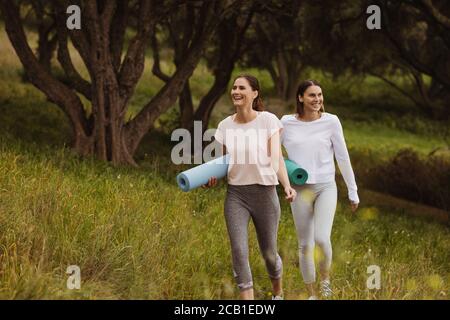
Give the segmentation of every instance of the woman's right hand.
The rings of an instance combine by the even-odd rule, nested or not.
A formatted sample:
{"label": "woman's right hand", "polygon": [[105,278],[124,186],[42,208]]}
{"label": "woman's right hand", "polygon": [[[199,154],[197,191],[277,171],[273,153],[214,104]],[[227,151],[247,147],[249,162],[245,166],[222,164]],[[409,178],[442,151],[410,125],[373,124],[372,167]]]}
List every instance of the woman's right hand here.
{"label": "woman's right hand", "polygon": [[209,188],[213,187],[217,185],[217,178],[213,176],[214,177],[211,177],[208,181],[208,183],[203,185],[202,187],[205,188]]}
{"label": "woman's right hand", "polygon": [[294,190],[291,186],[287,186],[289,187],[286,187],[284,191],[285,191],[286,197],[285,197],[288,202],[293,202],[295,199],[297,195],[297,193],[295,189]]}

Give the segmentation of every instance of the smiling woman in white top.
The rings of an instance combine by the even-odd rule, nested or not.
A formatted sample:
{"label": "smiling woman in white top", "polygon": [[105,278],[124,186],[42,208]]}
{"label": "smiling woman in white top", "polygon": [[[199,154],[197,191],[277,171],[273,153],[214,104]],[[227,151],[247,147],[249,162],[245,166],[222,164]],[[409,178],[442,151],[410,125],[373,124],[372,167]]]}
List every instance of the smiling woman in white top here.
{"label": "smiling woman in white top", "polygon": [[299,245],[299,258],[302,275],[311,299],[318,299],[315,290],[316,275],[314,259],[314,249],[316,244],[322,250],[323,258],[320,262],[320,273],[321,277],[320,290],[322,297],[329,298],[332,294],[329,275],[332,261],[331,231],[337,202],[337,189],[335,181],[335,171],[334,156],[336,159],[340,170],[348,189],[348,195],[352,211],[356,211],[359,201],[355,179],[345,141],[341,124],[338,117],[324,111],[323,94],[319,83],[314,80],[308,80],[301,83],[297,91],[297,113],[293,115],[286,115],[281,120],[284,128],[281,140],[288,154],[288,158],[296,163],[308,172],[308,179],[305,185],[295,187],[298,195],[291,204]]}

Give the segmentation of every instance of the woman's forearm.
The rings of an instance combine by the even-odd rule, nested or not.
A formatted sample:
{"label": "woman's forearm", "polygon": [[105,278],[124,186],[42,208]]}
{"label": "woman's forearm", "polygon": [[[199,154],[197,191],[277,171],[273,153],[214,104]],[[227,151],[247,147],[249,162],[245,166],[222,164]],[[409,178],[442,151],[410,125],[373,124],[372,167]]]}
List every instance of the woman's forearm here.
{"label": "woman's forearm", "polygon": [[287,172],[286,166],[281,152],[280,151],[279,162],[279,166],[277,174],[278,179],[283,186],[284,188],[289,187],[290,187],[290,183]]}
{"label": "woman's forearm", "polygon": [[276,172],[278,179],[285,189],[290,186],[289,178],[288,178],[286,166],[284,160],[282,148],[280,140],[280,135],[279,137],[280,131],[272,136],[269,140],[268,146],[269,150],[269,154],[271,161],[272,167]]}

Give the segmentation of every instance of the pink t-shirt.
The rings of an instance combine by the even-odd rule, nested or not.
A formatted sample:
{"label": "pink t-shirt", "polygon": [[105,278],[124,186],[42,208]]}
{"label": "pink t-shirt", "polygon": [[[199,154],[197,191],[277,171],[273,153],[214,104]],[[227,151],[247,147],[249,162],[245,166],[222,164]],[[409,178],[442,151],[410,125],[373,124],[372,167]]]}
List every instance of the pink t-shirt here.
{"label": "pink t-shirt", "polygon": [[269,185],[278,185],[277,175],[269,156],[269,139],[283,127],[281,122],[274,114],[263,111],[258,113],[257,117],[253,120],[247,123],[236,123],[234,120],[235,115],[230,116],[219,123],[217,130],[215,134],[215,139],[226,147],[227,151],[230,155],[230,161],[227,178],[230,185],[248,185],[252,184]]}

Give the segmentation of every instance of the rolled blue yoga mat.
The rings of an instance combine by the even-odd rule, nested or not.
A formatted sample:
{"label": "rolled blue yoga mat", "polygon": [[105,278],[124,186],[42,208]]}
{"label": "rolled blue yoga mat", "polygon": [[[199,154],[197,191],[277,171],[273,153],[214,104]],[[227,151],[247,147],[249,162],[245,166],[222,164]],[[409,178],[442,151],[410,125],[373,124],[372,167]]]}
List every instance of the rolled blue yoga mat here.
{"label": "rolled blue yoga mat", "polygon": [[230,154],[220,157],[185,171],[179,174],[176,178],[179,187],[185,192],[187,192],[208,183],[209,179],[213,177],[220,179],[226,176],[228,171],[228,166],[230,158]]}
{"label": "rolled blue yoga mat", "polygon": [[[215,177],[218,179],[224,178],[228,172],[228,167],[230,159],[230,154],[220,157],[180,173],[176,178],[179,187],[185,192],[187,192],[199,187],[207,183],[211,177]],[[285,159],[285,162],[289,178],[292,184],[302,185],[306,182],[308,175],[306,171],[298,166],[295,162]]]}
{"label": "rolled blue yoga mat", "polygon": [[295,163],[295,162],[285,158],[285,162],[288,175],[290,182],[295,185],[304,185],[308,179],[308,175],[307,171],[302,168]]}

